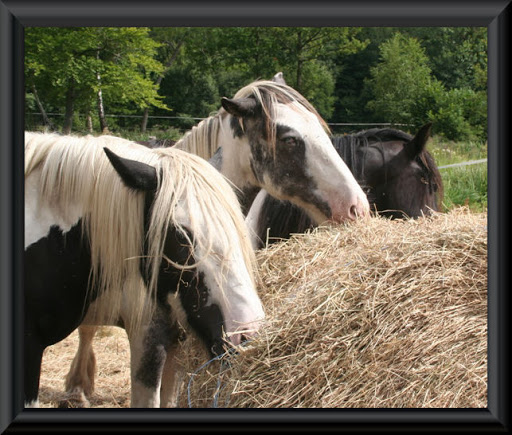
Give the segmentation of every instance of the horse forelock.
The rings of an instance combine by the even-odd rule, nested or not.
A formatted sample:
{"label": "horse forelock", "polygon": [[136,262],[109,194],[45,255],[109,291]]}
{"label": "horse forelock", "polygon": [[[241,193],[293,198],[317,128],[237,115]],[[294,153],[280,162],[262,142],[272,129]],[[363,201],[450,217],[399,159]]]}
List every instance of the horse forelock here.
{"label": "horse forelock", "polygon": [[357,181],[361,184],[365,184],[364,175],[364,166],[357,154],[359,147],[367,147],[369,143],[368,139],[363,136],[359,136],[355,134],[348,134],[340,136],[335,136],[331,138],[333,145],[337,152],[344,161],[353,174]]}
{"label": "horse forelock", "polygon": [[439,210],[442,200],[444,196],[444,188],[440,171],[439,170],[432,155],[424,148],[416,159],[417,163],[421,166],[424,171],[427,178],[428,183],[429,187],[429,193],[435,197],[434,201],[435,211]]}
{"label": "horse forelock", "polygon": [[330,132],[328,125],[308,100],[297,91],[291,87],[271,81],[265,81],[256,81],[242,88],[235,94],[234,98],[255,98],[261,107],[264,130],[264,137],[272,153],[274,153],[276,144],[276,110],[278,104],[284,104],[298,111],[302,108],[312,113],[318,120],[325,131],[329,134]]}
{"label": "horse forelock", "polygon": [[[274,155],[276,144],[276,108],[278,104],[285,104],[296,110],[300,107],[314,114],[326,132],[330,133],[329,126],[307,99],[294,89],[288,86],[269,81],[256,81],[238,90],[233,98],[255,98],[261,107],[263,126],[263,133],[265,140]],[[187,151],[208,160],[222,144],[218,143],[219,132],[223,127],[222,120],[229,114],[221,107],[218,112],[203,120],[186,133],[173,147]],[[241,131],[243,131],[243,122],[239,119]]]}

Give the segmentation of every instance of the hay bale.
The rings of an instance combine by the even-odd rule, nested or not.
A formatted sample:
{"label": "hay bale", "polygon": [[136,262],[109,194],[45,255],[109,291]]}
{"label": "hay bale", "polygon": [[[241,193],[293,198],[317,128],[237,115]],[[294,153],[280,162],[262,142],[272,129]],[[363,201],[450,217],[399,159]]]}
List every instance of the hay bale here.
{"label": "hay bale", "polygon": [[[258,252],[262,281],[260,292],[269,319],[260,336],[240,351],[236,358],[210,364],[193,375],[189,389],[182,388],[180,406],[191,405],[201,407],[387,408],[487,408],[487,214],[472,214],[466,209],[457,209],[452,212],[418,220],[392,221],[375,217],[354,224],[320,228]],[[196,352],[186,365],[197,369],[204,361]]]}

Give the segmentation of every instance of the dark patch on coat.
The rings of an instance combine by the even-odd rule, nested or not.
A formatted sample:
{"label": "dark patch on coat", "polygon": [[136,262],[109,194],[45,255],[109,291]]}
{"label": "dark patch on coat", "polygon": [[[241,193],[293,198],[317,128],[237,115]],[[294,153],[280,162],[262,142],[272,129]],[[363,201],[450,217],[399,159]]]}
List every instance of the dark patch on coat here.
{"label": "dark patch on coat", "polygon": [[[299,199],[303,202],[314,206],[326,216],[331,216],[332,212],[328,204],[313,193],[316,189],[316,184],[312,177],[307,173],[306,148],[305,142],[299,132],[287,126],[279,124],[276,125],[276,142],[274,154],[268,140],[263,134],[265,130],[263,119],[259,116],[252,116],[241,119],[242,127],[239,118],[232,117],[230,123],[234,137],[247,137],[251,152],[250,162],[252,171],[261,186],[265,186],[264,181],[265,177],[271,180],[272,184],[279,190],[284,197]],[[257,115],[262,111],[256,111]]]}
{"label": "dark patch on coat", "polygon": [[[80,325],[90,304],[98,296],[96,288],[88,289],[88,283],[91,266],[89,241],[86,235],[82,235],[82,225],[80,221],[65,234],[58,226],[52,226],[48,234],[26,248],[24,254],[24,358],[25,402],[34,402],[37,398],[42,354],[45,348],[62,340]],[[51,289],[50,295],[47,289]]]}
{"label": "dark patch on coat", "polygon": [[172,315],[170,306],[159,304],[156,309],[151,322],[144,339],[142,357],[140,361],[135,375],[138,381],[148,388],[156,388],[161,378],[161,374],[166,360],[167,354],[171,347],[176,345],[181,337],[181,333],[180,328],[176,321],[171,321]]}
{"label": "dark patch on coat", "polygon": [[[160,267],[158,279],[158,289],[157,296],[159,304],[169,308],[168,299],[169,294],[179,293],[180,302],[187,316],[188,323],[202,340],[209,352],[213,355],[221,354],[224,348],[223,333],[224,321],[220,308],[215,304],[207,305],[210,297],[210,291],[205,283],[204,275],[198,272],[196,268],[181,270],[166,264],[164,260]],[[191,249],[184,235],[170,228],[165,243],[165,252],[167,256],[177,263],[185,265],[191,265],[195,264],[195,259],[191,254]],[[193,241],[193,234],[188,234],[189,239]]]}

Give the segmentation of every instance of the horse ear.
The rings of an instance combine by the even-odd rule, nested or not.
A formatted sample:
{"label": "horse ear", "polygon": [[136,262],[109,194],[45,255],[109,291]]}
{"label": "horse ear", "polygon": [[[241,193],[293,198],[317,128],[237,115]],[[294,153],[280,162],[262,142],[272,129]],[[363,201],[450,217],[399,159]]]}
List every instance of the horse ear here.
{"label": "horse ear", "polygon": [[105,146],[104,150],[109,160],[127,187],[138,190],[147,191],[154,191],[157,187],[157,175],[156,170],[154,167],[144,163],[120,157],[107,148]]}
{"label": "horse ear", "polygon": [[282,72],[278,72],[273,76],[272,81],[279,84],[286,85],[286,81],[285,80]]}
{"label": "horse ear", "polygon": [[221,101],[222,107],[229,113],[234,116],[239,118],[252,116],[255,115],[257,106],[258,105],[255,99],[251,98],[246,98],[230,99],[223,97]]}
{"label": "horse ear", "polygon": [[427,142],[431,135],[431,131],[432,123],[430,122],[421,127],[413,139],[405,145],[406,150],[408,155],[411,160],[420,154],[425,148]]}

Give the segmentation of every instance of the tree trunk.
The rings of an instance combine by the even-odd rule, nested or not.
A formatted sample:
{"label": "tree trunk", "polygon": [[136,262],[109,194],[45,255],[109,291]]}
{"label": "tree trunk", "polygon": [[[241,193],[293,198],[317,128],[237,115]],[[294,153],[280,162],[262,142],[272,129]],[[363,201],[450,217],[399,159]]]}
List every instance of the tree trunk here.
{"label": "tree trunk", "polygon": [[141,126],[141,132],[144,133],[146,132],[148,120],[149,114],[149,107],[146,107],[144,110]]}
{"label": "tree trunk", "polygon": [[91,135],[94,132],[93,127],[92,118],[90,112],[88,111],[86,115],[86,123],[88,131]]}
{"label": "tree trunk", "polygon": [[[103,101],[101,85],[101,76],[99,70],[96,75],[97,75],[98,88],[97,97],[97,101],[98,113],[100,124],[100,129],[102,134],[110,134],[109,130],[108,125],[106,121],[104,106]],[[100,51],[98,49],[96,56],[99,60]]]}
{"label": "tree trunk", "polygon": [[75,95],[74,82],[71,78],[66,94],[66,101],[64,121],[63,128],[63,134],[67,135],[71,133],[73,120],[74,110],[74,99]]}
{"label": "tree trunk", "polygon": [[[97,98],[98,114],[100,123],[100,127],[102,134],[109,134],[109,129],[106,120],[104,108],[101,88],[100,87],[97,94]],[[98,72],[97,76],[98,78],[98,83],[100,80],[100,76]]]}
{"label": "tree trunk", "polygon": [[35,86],[35,84],[32,85],[32,90],[35,100],[40,111],[42,115],[44,124],[51,130],[55,130],[55,126],[54,125],[48,117],[46,112],[39,98],[37,90]]}

